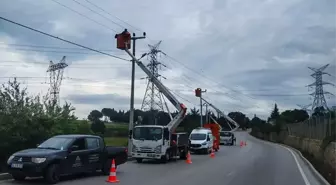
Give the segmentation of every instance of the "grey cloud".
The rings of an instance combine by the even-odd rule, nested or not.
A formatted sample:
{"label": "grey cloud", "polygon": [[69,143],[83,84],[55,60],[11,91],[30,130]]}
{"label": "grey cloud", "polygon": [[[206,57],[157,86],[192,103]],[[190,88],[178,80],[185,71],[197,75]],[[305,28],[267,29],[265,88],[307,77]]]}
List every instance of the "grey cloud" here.
{"label": "grey cloud", "polygon": [[[305,83],[313,80],[310,76],[310,71],[306,66],[321,66],[326,63],[335,62],[335,56],[336,46],[335,42],[336,34],[335,1],[296,0],[268,1],[257,0],[241,3],[235,0],[191,1],[166,1],[155,2],[147,0],[137,2],[127,1],[121,1],[110,2],[98,0],[94,3],[105,8],[114,15],[147,32],[150,39],[137,41],[137,54],[147,51],[148,41],[152,44],[159,40],[163,40],[160,48],[166,53],[213,80],[205,80],[193,72],[187,71],[180,65],[165,59],[165,64],[174,68],[184,69],[186,75],[194,79],[194,83],[203,88],[213,89],[225,93],[237,100],[237,108],[232,105],[228,105],[233,109],[253,106],[254,98],[268,101],[272,103],[277,101],[293,107],[297,104],[308,104],[311,100],[305,97],[277,97],[255,96],[251,99],[239,93],[230,91],[218,84],[222,84],[233,89],[239,89],[248,96],[255,94],[297,94],[305,91]],[[78,35],[85,35],[71,37],[61,31],[60,36],[91,47],[102,49],[113,49],[112,53],[128,58],[124,53],[115,49],[114,33],[50,1],[37,2],[28,0],[20,0],[21,4],[16,6],[8,1],[3,2],[0,12],[4,16],[48,32],[55,31],[52,21],[66,22],[70,24],[69,29],[80,29]],[[49,45],[56,45],[62,47],[73,47],[69,45],[8,24],[1,21],[0,25],[1,31],[17,39],[20,44]],[[88,102],[88,104],[103,103],[108,101],[127,104],[129,100],[125,98],[112,95],[91,95],[87,97],[83,95],[71,95],[70,100],[76,102]],[[69,1],[59,0],[61,2],[117,30],[123,29]],[[130,78],[131,66],[119,68],[116,74],[122,78]],[[88,55],[69,54],[68,61],[79,61],[88,57]],[[298,88],[289,87],[286,82],[299,79],[308,79],[299,81]],[[137,67],[136,78],[145,77],[144,73]],[[184,83],[192,85],[183,78],[173,81],[177,84]],[[60,54],[52,53],[45,53],[52,58],[60,58]],[[328,69],[330,73],[335,74],[335,65],[331,65]],[[208,96],[220,96],[220,93],[214,93]],[[285,63],[277,58],[292,61]],[[221,106],[228,106],[224,101]],[[272,92],[266,89],[277,89]],[[121,24],[126,25],[112,17]],[[141,31],[136,31],[139,36]]]}
{"label": "grey cloud", "polygon": [[[99,104],[105,104],[103,105],[110,104],[112,108],[113,107],[115,106],[120,107],[120,105],[124,105],[129,103],[130,99],[130,98],[126,96],[122,96],[117,94],[82,94],[84,95],[78,94],[70,94],[65,98],[76,104],[88,104],[92,105]],[[135,104],[139,104],[143,102],[141,101],[143,100],[135,98]]]}

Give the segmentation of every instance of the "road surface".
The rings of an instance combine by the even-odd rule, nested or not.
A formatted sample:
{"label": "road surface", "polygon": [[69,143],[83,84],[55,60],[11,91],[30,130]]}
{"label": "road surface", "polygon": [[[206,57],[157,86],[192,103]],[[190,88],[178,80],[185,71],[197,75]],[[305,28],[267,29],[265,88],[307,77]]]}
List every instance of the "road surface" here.
{"label": "road surface", "polygon": [[[306,165],[300,158],[298,154],[292,153],[287,149],[277,145],[264,142],[256,139],[244,132],[237,132],[237,146],[221,146],[220,150],[213,159],[206,155],[192,155],[192,164],[187,164],[183,161],[172,162],[165,164],[159,164],[152,162],[138,164],[134,161],[130,161],[123,165],[118,167],[117,176],[121,185],[139,185],[143,184],[150,185],[177,185],[181,184],[186,185],[204,185],[208,184],[217,185],[288,185],[316,185],[320,184],[315,178]],[[104,181],[108,178],[97,174],[87,177],[67,177],[58,184],[63,185],[92,185],[109,184]],[[0,185],[44,184],[42,179],[31,179],[24,182],[4,181],[0,183]],[[246,141],[248,145],[241,148],[238,143],[242,140]]]}

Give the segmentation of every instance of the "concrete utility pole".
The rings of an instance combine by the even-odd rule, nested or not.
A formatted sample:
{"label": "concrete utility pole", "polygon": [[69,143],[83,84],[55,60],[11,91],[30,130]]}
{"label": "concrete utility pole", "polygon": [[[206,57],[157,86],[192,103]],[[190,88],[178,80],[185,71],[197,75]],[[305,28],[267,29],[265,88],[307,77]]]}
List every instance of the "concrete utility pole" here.
{"label": "concrete utility pole", "polygon": [[[131,156],[132,149],[132,145],[131,136],[133,130],[134,124],[134,92],[135,74],[135,60],[132,59],[132,68],[131,85],[131,91],[130,108],[129,126],[129,133],[130,135],[128,141],[128,155]],[[131,38],[133,46],[132,50],[134,57],[135,55],[136,40],[140,39],[144,39],[146,38],[146,34],[144,31],[143,36],[137,38],[134,32],[133,35]]]}
{"label": "concrete utility pole", "polygon": [[196,97],[199,97],[200,99],[200,126],[202,127],[203,126],[202,113],[202,104],[203,106],[202,101],[202,93],[206,92],[208,90],[204,90],[204,92],[201,88],[197,88],[196,90],[195,88],[195,93]]}
{"label": "concrete utility pole", "polygon": [[206,107],[206,112],[205,110],[206,114],[206,118],[205,122],[208,123],[209,121],[208,107],[208,105],[209,104],[205,103],[202,105]]}

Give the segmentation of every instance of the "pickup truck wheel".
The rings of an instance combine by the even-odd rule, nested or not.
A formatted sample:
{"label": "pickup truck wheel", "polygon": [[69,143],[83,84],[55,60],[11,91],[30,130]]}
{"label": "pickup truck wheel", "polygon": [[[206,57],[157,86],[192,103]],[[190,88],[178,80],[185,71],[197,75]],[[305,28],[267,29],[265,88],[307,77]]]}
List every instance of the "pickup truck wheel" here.
{"label": "pickup truck wheel", "polygon": [[25,175],[14,173],[15,174],[11,174],[14,180],[18,181],[22,181],[27,177]]}
{"label": "pickup truck wheel", "polygon": [[137,163],[142,163],[143,159],[141,158],[136,158]]}
{"label": "pickup truck wheel", "polygon": [[[112,166],[112,159],[108,159],[104,164],[101,170],[102,170],[103,175],[109,175],[111,166]],[[117,166],[116,167],[117,169]]]}
{"label": "pickup truck wheel", "polygon": [[58,182],[59,182],[60,178],[59,169],[59,165],[57,164],[54,164],[50,165],[47,169],[46,174],[44,176],[45,180],[50,184],[54,184]]}

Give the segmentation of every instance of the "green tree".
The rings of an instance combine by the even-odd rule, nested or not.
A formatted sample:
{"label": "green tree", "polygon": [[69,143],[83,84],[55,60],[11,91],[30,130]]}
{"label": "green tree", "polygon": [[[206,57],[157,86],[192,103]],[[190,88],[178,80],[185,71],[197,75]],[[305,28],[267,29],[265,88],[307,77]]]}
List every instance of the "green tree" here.
{"label": "green tree", "polygon": [[277,106],[277,104],[275,104],[274,107],[273,111],[271,112],[270,119],[275,120],[276,120],[281,117],[280,116],[279,110]]}

